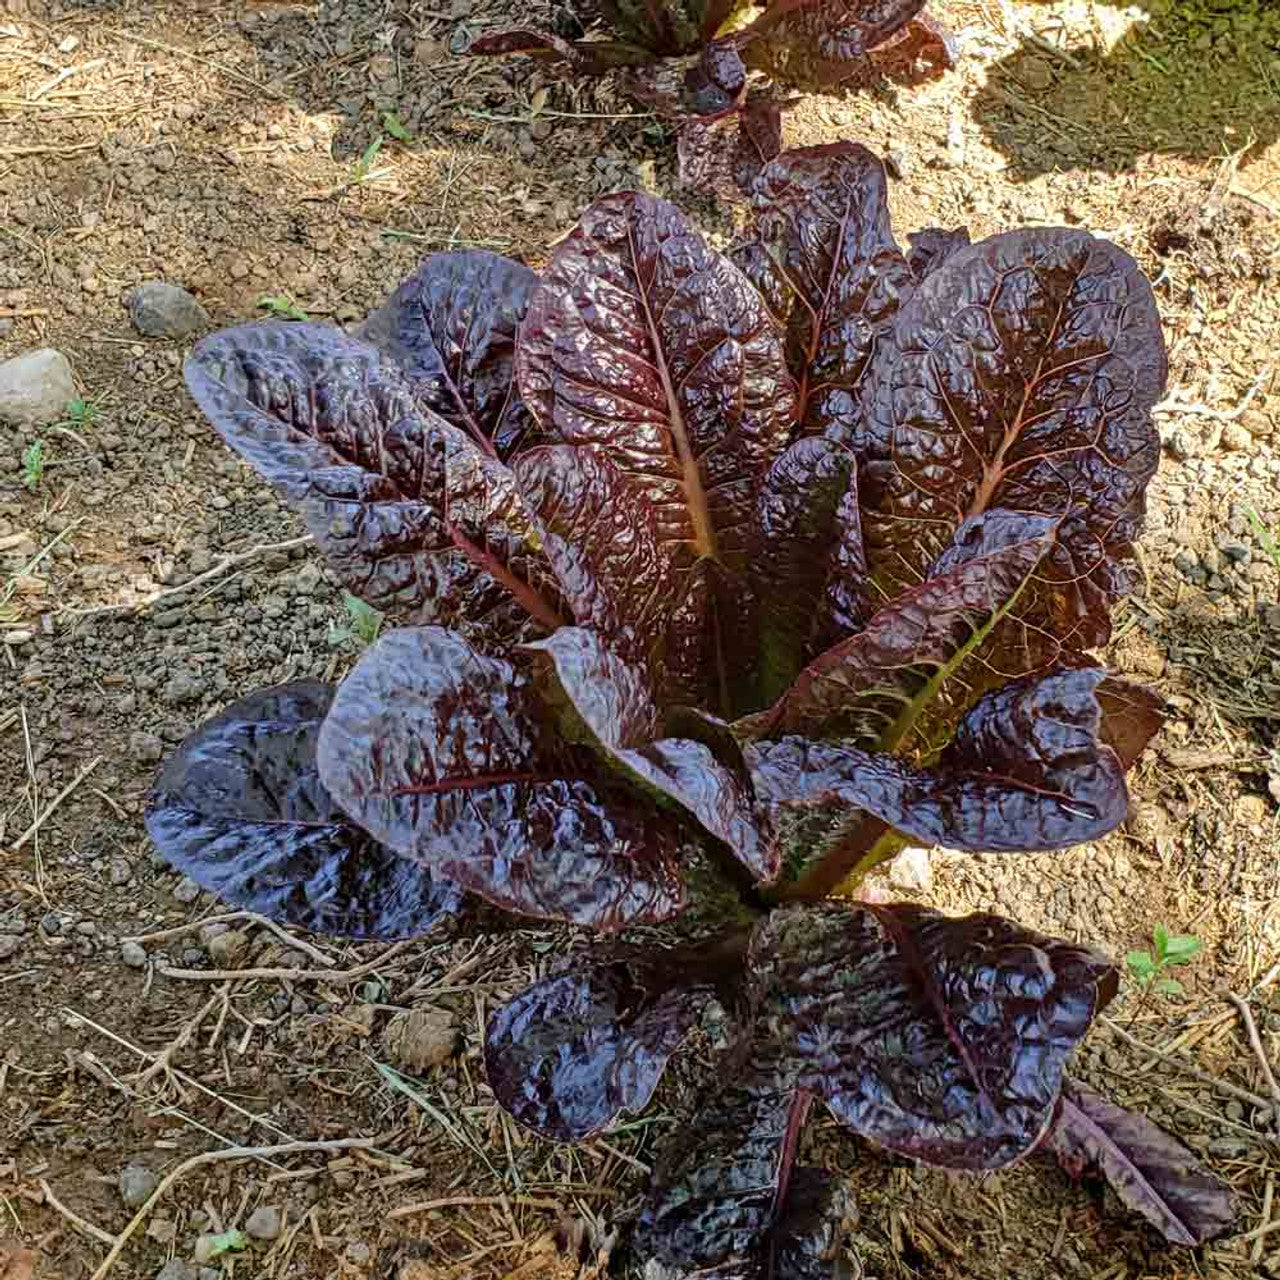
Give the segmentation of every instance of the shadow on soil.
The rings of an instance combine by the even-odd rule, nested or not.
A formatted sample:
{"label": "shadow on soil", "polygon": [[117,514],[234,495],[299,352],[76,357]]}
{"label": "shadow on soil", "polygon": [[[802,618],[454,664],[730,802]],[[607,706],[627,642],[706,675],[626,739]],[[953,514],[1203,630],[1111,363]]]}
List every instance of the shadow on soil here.
{"label": "shadow on soil", "polygon": [[[1108,53],[1075,50],[1055,55],[1051,47],[1031,42],[993,66],[971,110],[993,145],[1010,158],[1010,174],[1024,179],[1058,169],[1126,170],[1148,152],[1197,160],[1220,158],[1248,147],[1245,163],[1280,135],[1280,6],[1270,0],[1145,0],[1136,7],[1146,13],[1146,20],[1136,20]],[[1047,18],[1035,24],[1049,46],[1054,42]]]}

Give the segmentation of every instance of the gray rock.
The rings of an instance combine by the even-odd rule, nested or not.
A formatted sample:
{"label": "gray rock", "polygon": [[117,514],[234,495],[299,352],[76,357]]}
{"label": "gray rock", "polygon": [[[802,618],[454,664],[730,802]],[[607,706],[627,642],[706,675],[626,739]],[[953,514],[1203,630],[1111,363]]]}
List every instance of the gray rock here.
{"label": "gray rock", "polygon": [[126,941],[121,946],[121,958],[127,966],[137,968],[143,968],[147,962],[147,953],[140,943],[132,941]]}
{"label": "gray rock", "polygon": [[143,731],[137,731],[130,735],[129,745],[132,755],[139,763],[154,763],[160,760],[164,752],[164,745],[162,741],[157,735]]}
{"label": "gray rock", "polygon": [[358,1241],[353,1241],[348,1244],[345,1251],[345,1256],[348,1261],[359,1266],[367,1265],[371,1260],[372,1252],[368,1244]]}
{"label": "gray rock", "polygon": [[241,930],[228,930],[209,939],[205,945],[210,958],[218,968],[230,969],[238,967],[243,961],[249,949],[249,936]]}
{"label": "gray rock", "polygon": [[11,934],[0,934],[0,961],[6,960],[15,955],[21,946],[22,940],[19,936]]}
{"label": "gray rock", "polygon": [[459,1036],[457,1023],[451,1013],[431,1008],[403,1010],[392,1017],[383,1034],[383,1042],[394,1061],[416,1073],[440,1065],[453,1056],[457,1049]]}
{"label": "gray rock", "polygon": [[271,1205],[259,1205],[249,1216],[245,1224],[245,1231],[251,1238],[267,1241],[274,1240],[279,1236],[282,1226],[282,1215],[279,1207]]}
{"label": "gray rock", "polygon": [[118,857],[112,859],[109,864],[108,875],[109,882],[115,886],[122,886],[128,883],[132,876],[132,868],[127,860]]}
{"label": "gray rock", "polygon": [[910,892],[927,892],[932,886],[932,872],[930,858],[930,850],[914,846],[907,846],[889,863],[888,874],[890,882],[894,887]]}
{"label": "gray rock", "polygon": [[1221,437],[1222,447],[1228,451],[1237,452],[1248,450],[1252,445],[1252,437],[1246,428],[1235,422],[1229,422],[1224,426]]}
{"label": "gray rock", "polygon": [[200,1265],[211,1262],[222,1254],[225,1249],[225,1240],[220,1234],[212,1233],[204,1233],[197,1237],[193,1250],[193,1257],[196,1263]]}
{"label": "gray rock", "polygon": [[138,286],[130,292],[126,300],[131,319],[138,330],[147,336],[167,338],[179,338],[188,336],[208,326],[209,318],[203,307],[191,294],[181,287],[160,281],[151,281]]}
{"label": "gray rock", "polygon": [[181,1259],[172,1259],[164,1265],[156,1275],[155,1280],[200,1280],[200,1274],[195,1266]]}
{"label": "gray rock", "polygon": [[173,895],[178,902],[185,904],[193,902],[198,898],[201,891],[200,886],[194,881],[189,878],[184,878],[174,890]]}
{"label": "gray rock", "polygon": [[77,392],[70,365],[62,353],[49,347],[29,352],[0,364],[0,421],[17,426],[34,426],[54,422],[63,417],[68,403],[77,396]]}
{"label": "gray rock", "polygon": [[181,668],[174,672],[162,691],[162,700],[172,705],[180,705],[198,700],[203,693],[204,683],[202,679],[189,670]]}
{"label": "gray rock", "polygon": [[139,1165],[129,1165],[119,1175],[118,1184],[121,1196],[126,1206],[132,1208],[137,1208],[144,1204],[157,1187],[159,1179],[150,1169]]}

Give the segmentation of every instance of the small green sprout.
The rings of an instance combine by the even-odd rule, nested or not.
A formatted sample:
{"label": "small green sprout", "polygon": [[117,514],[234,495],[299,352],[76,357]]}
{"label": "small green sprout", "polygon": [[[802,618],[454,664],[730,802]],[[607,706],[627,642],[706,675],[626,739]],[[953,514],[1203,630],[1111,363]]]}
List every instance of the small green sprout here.
{"label": "small green sprout", "polygon": [[1277,571],[1280,572],[1280,545],[1278,545],[1276,536],[1265,524],[1258,513],[1253,507],[1246,504],[1244,508],[1245,513],[1257,536],[1264,550],[1271,560]]}
{"label": "small green sprout", "polygon": [[358,649],[367,648],[377,640],[383,621],[383,614],[373,606],[344,591],[343,602],[349,621],[346,625],[332,624],[329,629],[329,642],[335,647],[348,644]]}
{"label": "small green sprout", "polygon": [[276,317],[301,321],[306,321],[310,318],[308,314],[296,301],[291,295],[287,294],[279,295],[264,295],[257,301],[257,306],[266,310]]}
{"label": "small green sprout", "polygon": [[243,1251],[247,1248],[248,1242],[245,1233],[236,1229],[230,1229],[211,1238],[207,1243],[207,1256],[211,1261],[225,1253]]}
{"label": "small green sprout", "polygon": [[368,145],[353,167],[352,183],[358,185],[376,176],[372,168],[373,164],[381,150],[384,142],[384,136],[380,134]]}
{"label": "small green sprout", "polygon": [[38,439],[29,445],[22,454],[23,484],[29,491],[34,492],[39,486],[43,478],[45,462],[44,451],[44,441]]}
{"label": "small green sprout", "polygon": [[412,136],[409,130],[395,111],[388,110],[382,114],[382,124],[387,133],[395,140],[404,143],[412,142]]}
{"label": "small green sprout", "polygon": [[67,420],[76,426],[83,427],[92,426],[101,415],[101,410],[94,401],[79,396],[69,401],[66,407]]}
{"label": "small green sprout", "polygon": [[1133,978],[1145,988],[1157,990],[1164,994],[1181,995],[1184,990],[1181,983],[1167,975],[1166,971],[1175,966],[1186,964],[1201,950],[1202,943],[1195,935],[1170,934],[1164,925],[1156,925],[1152,933],[1153,951],[1132,951],[1126,954],[1126,963]]}

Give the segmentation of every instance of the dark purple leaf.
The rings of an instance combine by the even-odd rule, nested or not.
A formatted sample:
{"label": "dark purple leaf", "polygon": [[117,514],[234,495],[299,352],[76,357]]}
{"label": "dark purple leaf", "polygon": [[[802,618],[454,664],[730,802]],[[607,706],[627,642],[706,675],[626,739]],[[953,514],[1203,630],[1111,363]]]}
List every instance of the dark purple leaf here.
{"label": "dark purple leaf", "polygon": [[1056,524],[1048,517],[993,510],[963,526],[952,549],[932,568],[930,577],[880,609],[861,632],[830,649],[809,664],[773,707],[741,723],[743,734],[763,736],[791,733],[847,737],[890,751],[909,739],[948,679],[955,678],[978,641],[1012,605],[1052,546]]}
{"label": "dark purple leaf", "polygon": [[[1162,393],[1167,371],[1158,313],[1149,283],[1131,258],[1117,247],[1080,231],[1046,228],[1010,232],[954,252],[925,277],[880,343],[864,384],[861,411],[829,429],[860,455],[859,481],[869,564],[878,584],[890,595],[917,582],[962,520],[998,507],[1062,518],[1057,546],[1019,610],[1023,629],[1050,639],[1061,655],[1106,643],[1109,633],[1109,603],[1129,585],[1130,550],[1143,516],[1144,492],[1159,455],[1149,412]],[[1000,660],[1007,646],[997,643],[992,665],[1010,667]]]}
{"label": "dark purple leaf", "polygon": [[1060,1114],[1045,1143],[1067,1170],[1077,1177],[1085,1170],[1098,1167],[1123,1203],[1151,1222],[1169,1242],[1189,1247],[1198,1246],[1233,1228],[1236,1219],[1230,1189],[1196,1163],[1189,1149],[1139,1114],[1116,1105],[1075,1082],[1067,1080],[1062,1095]]}
{"label": "dark purple leaf", "polygon": [[969,231],[965,226],[949,230],[932,227],[907,234],[909,249],[907,257],[914,278],[921,280],[944,262],[953,253],[960,249],[967,248],[971,243]]}
{"label": "dark purple leaf", "polygon": [[1134,765],[1164,722],[1164,701],[1153,691],[1142,685],[1106,676],[1097,687],[1096,696],[1102,711],[1101,739],[1117,754],[1126,772]]}
{"label": "dark purple leaf", "polygon": [[564,744],[538,703],[525,673],[509,661],[479,654],[458,635],[439,627],[397,629],[380,638],[363,656],[340,687],[320,733],[318,759],[322,779],[340,805],[378,839],[503,908],[539,918],[570,921],[606,930],[671,918],[683,903],[679,874],[683,836],[679,822],[660,816],[640,795],[613,782],[585,750]]}
{"label": "dark purple leaf", "polygon": [[514,386],[514,339],[537,276],[524,265],[480,249],[432,254],[365,323],[360,335],[396,362],[420,406],[442,416],[481,448],[504,459],[536,442],[536,429]]}
{"label": "dark purple leaf", "polygon": [[685,57],[664,59],[623,73],[618,82],[631,95],[647,105],[664,118],[682,120],[688,117],[716,118],[732,112],[740,105],[746,90],[746,70],[736,49],[730,42],[712,41],[697,53]]}
{"label": "dark purple leaf", "polygon": [[[576,621],[610,637],[612,647],[627,660],[640,663],[660,681],[668,664],[669,632],[686,593],[689,570],[678,570],[672,561],[672,546],[660,540],[655,511],[642,486],[627,476],[605,454],[570,446],[540,448],[520,458],[515,465],[516,480],[538,523],[545,552]],[[698,608],[699,628],[705,611]]]}
{"label": "dark purple leaf", "polygon": [[951,32],[926,12],[921,12],[887,40],[872,50],[865,64],[865,72],[843,80],[840,87],[847,89],[873,83],[882,77],[901,85],[918,85],[939,77],[956,65],[959,54],[957,43]]}
{"label": "dark purple leaf", "polygon": [[323,325],[271,323],[227,329],[196,344],[185,373],[193,397],[222,437],[301,511],[321,550],[350,591],[387,612],[450,622],[480,637],[520,635],[533,619],[548,630],[560,623],[559,601],[534,530],[506,468],[471,444],[459,430],[416,404],[406,385],[375,348]]}
{"label": "dark purple leaf", "polygon": [[379,939],[419,936],[459,913],[463,899],[457,887],[382,847],[339,809],[321,783],[315,760],[316,737],[334,696],[331,685],[305,680],[258,691],[236,702],[194,731],[167,761],[153,788],[146,814],[147,831],[166,861],[230,905],[320,933]]}
{"label": "dark purple leaf", "polygon": [[752,196],[758,227],[758,242],[735,257],[761,289],[786,332],[788,364],[798,384],[800,429],[809,434],[819,434],[851,412],[880,337],[916,284],[904,256],[894,240],[890,224],[883,163],[860,144],[842,143],[790,150],[763,168]]}
{"label": "dark purple leaf", "polygon": [[535,984],[496,1011],[489,1020],[485,1043],[486,1074],[496,1098],[520,1123],[557,1142],[578,1142],[612,1125],[622,1111],[639,1112],[651,1097],[671,1056],[697,1021],[703,1007],[717,992],[686,965],[669,962],[667,953],[656,947],[644,952],[632,949],[572,960],[567,971]]}
{"label": "dark purple leaf", "polygon": [[577,228],[556,247],[531,300],[520,334],[517,363],[521,393],[548,438],[605,452],[618,468],[637,480],[655,509],[660,540],[686,565],[702,556],[740,571],[757,484],[765,469],[789,439],[795,402],[777,331],[755,291],[732,263],[709,248],[676,208],[662,200],[628,191],[599,201],[587,210]]}
{"label": "dark purple leaf", "polygon": [[754,22],[738,35],[748,65],[805,92],[823,92],[852,80],[855,85],[866,82],[868,56],[914,18],[924,6],[925,0],[774,0]]}
{"label": "dark purple leaf", "polygon": [[776,909],[757,929],[750,952],[752,999],[758,1038],[769,1036],[775,1054],[788,1057],[796,1085],[822,1096],[835,1115],[858,1134],[892,1150],[945,1167],[974,1170],[999,1168],[1021,1158],[1040,1141],[1054,1115],[1067,1057],[1117,989],[1118,971],[1100,956],[1064,941],[1036,934],[998,916],[978,914],[956,920],[910,904],[879,906],[828,903]]}
{"label": "dark purple leaf", "polygon": [[586,77],[601,76],[616,68],[643,64],[650,56],[647,50],[628,43],[615,41],[569,41],[550,33],[527,28],[517,28],[478,37],[465,49],[468,56],[500,56],[523,55],[566,65],[574,74]]}
{"label": "dark purple leaf", "polygon": [[617,657],[597,633],[583,628],[562,628],[546,639],[527,647],[550,656],[561,688],[599,745],[616,764],[648,786],[684,806],[708,832],[724,842],[758,882],[772,881],[778,870],[778,852],[767,832],[761,830],[754,812],[754,792],[739,755],[737,769],[732,759],[718,759],[709,746],[689,738],[662,737],[661,714],[653,700],[646,671]]}
{"label": "dark purple leaf", "polygon": [[689,1126],[680,1133],[659,1164],[633,1240],[640,1255],[681,1267],[708,1267],[736,1261],[749,1261],[773,1224],[786,1188],[810,1097],[795,1090],[796,1065],[775,1054],[774,1046],[745,1043],[735,1050],[720,1075],[720,1083]]}
{"label": "dark purple leaf", "polygon": [[847,449],[823,438],[797,440],[767,471],[758,499],[748,577],[756,604],[760,670],[759,690],[761,698],[772,702],[783,694],[812,652],[814,636],[837,639],[859,629],[871,610],[864,593],[865,563],[862,554],[854,456]]}
{"label": "dark purple leaf", "polygon": [[893,755],[869,753],[844,744],[793,737],[747,746],[746,754],[759,800],[770,807],[837,803],[866,811],[921,842],[977,851],[1010,852],[1061,849],[1102,836],[1125,820],[1129,808],[1122,761],[1100,739],[1101,714],[1095,691],[1104,674],[1100,669],[1077,669],[1013,682],[983,697],[961,720],[953,740],[933,767],[918,768]]}
{"label": "dark purple leaf", "polygon": [[855,1272],[845,1264],[842,1256],[843,1224],[852,1207],[848,1193],[828,1171],[809,1168],[794,1168],[791,1174],[786,1197],[779,1217],[761,1252],[765,1255],[754,1274],[747,1273],[750,1280],[824,1280],[859,1280],[862,1271]]}
{"label": "dark purple leaf", "polygon": [[739,109],[711,118],[692,116],[683,119],[677,136],[678,180],[683,187],[703,193],[712,192],[731,203],[740,201],[749,196],[763,168],[782,151],[782,102],[766,94],[753,91]]}

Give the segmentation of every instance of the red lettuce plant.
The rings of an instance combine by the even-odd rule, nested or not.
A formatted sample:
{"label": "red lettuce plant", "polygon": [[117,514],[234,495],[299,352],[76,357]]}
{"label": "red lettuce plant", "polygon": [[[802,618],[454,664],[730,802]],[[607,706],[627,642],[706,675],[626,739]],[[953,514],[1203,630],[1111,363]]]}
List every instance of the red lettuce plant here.
{"label": "red lettuce plant", "polygon": [[1193,1245],[1230,1224],[1230,1200],[1171,1137],[1066,1080],[1067,1058],[1117,988],[1118,969],[1097,953],[988,913],[955,920],[915,904],[857,901],[857,882],[910,838],[983,854],[1060,849],[1105,835],[1127,815],[1126,773],[1161,722],[1154,695],[1110,677],[1089,653],[1109,640],[1111,604],[1126,590],[1158,442],[1149,419],[1167,372],[1152,289],[1128,255],[1082,231],[1035,228],[970,243],[965,232],[922,231],[904,253],[890,233],[882,165],[860,146],[838,145],[784,153],[755,182],[753,237],[729,257],[712,250],[672,204],[630,191],[599,200],[538,273],[483,252],[432,255],[353,338],[317,324],[254,323],[203,340],[187,364],[189,388],[219,433],[294,503],[342,583],[401,623],[371,646],[336,690],[307,681],[252,695],[194,733],[161,772],[147,821],[171,862],[226,898],[310,927],[364,936],[412,935],[461,910],[466,893],[509,911],[613,933],[690,913],[698,925],[676,949],[616,940],[572,959],[494,1014],[487,1033],[487,1075],[498,1098],[522,1123],[558,1141],[581,1140],[647,1103],[673,1053],[714,1002],[733,1026],[721,1086],[661,1163],[635,1236],[642,1254],[728,1276],[813,1276],[834,1239],[820,1177],[792,1168],[805,1115],[818,1099],[850,1130],[898,1153],[951,1169],[990,1170],[1048,1149],[1076,1172],[1093,1164],[1172,1241]]}
{"label": "red lettuce plant", "polygon": [[684,184],[736,198],[749,191],[762,166],[782,150],[781,115],[789,90],[821,92],[860,88],[884,79],[917,84],[954,66],[956,54],[951,34],[924,12],[925,0],[690,0],[601,0],[579,6],[584,21],[603,20],[614,38],[568,40],[557,34],[524,27],[481,37],[469,46],[471,55],[526,55],[561,67],[571,75],[591,77],[615,72],[622,88],[676,126],[680,177]]}

